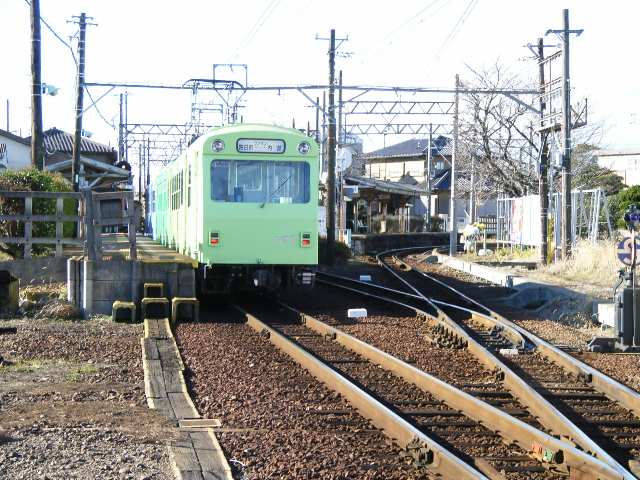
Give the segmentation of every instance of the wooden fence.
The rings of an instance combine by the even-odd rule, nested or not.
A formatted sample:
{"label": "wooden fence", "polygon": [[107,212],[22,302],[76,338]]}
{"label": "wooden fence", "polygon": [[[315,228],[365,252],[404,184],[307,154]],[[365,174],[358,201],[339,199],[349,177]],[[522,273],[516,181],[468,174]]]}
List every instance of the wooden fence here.
{"label": "wooden fence", "polygon": [[[104,227],[127,227],[130,259],[136,259],[135,213],[133,191],[99,193],[85,190],[81,192],[25,192],[0,191],[0,225],[5,226],[0,231],[0,243],[24,245],[24,258],[31,258],[33,254],[33,246],[38,244],[55,246],[55,256],[63,257],[65,245],[82,247],[85,255],[91,260],[100,259],[102,252],[102,237]],[[55,200],[55,213],[51,214],[34,213],[34,199]],[[34,236],[34,223],[55,223],[55,236],[51,237]],[[65,200],[75,202],[74,208],[75,214],[69,215],[64,213]],[[74,223],[73,236],[64,236],[64,223]],[[10,207],[20,213],[6,213],[8,203],[13,200],[18,202]],[[11,222],[15,222],[12,228],[5,228],[11,226]],[[24,228],[19,228],[21,222]]]}

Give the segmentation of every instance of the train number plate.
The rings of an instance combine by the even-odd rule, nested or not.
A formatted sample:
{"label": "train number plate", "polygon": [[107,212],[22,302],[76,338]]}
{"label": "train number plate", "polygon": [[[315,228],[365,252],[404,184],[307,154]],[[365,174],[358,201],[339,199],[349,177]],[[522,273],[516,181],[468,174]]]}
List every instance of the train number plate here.
{"label": "train number plate", "polygon": [[270,153],[277,154],[284,153],[285,149],[285,144],[284,140],[268,139],[238,139],[237,144],[237,151],[243,153]]}

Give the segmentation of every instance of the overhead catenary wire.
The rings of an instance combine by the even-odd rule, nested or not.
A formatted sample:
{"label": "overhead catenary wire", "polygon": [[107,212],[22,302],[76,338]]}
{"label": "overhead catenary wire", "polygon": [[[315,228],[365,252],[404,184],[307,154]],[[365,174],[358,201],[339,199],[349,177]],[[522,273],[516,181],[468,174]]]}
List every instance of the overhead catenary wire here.
{"label": "overhead catenary wire", "polygon": [[236,59],[241,51],[248,46],[255,37],[259,31],[273,13],[277,8],[281,0],[272,0],[258,18],[255,23],[239,44],[234,53],[232,57],[232,60]]}
{"label": "overhead catenary wire", "polygon": [[[62,38],[49,24],[40,14],[40,20],[45,26],[63,45],[68,48],[76,65],[77,65],[77,61],[71,45]],[[31,0],[24,0],[27,5],[31,7]]]}
{"label": "overhead catenary wire", "polygon": [[465,9],[454,26],[440,46],[435,56],[436,62],[440,58],[442,54],[448,46],[453,41],[460,31],[462,27],[470,15],[477,4],[479,0],[470,0]]}

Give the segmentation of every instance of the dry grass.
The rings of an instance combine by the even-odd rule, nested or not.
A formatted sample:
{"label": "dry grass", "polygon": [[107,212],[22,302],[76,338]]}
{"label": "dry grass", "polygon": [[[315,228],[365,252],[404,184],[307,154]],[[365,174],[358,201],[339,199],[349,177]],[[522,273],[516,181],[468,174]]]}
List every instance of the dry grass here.
{"label": "dry grass", "polygon": [[582,239],[574,248],[572,258],[566,261],[560,261],[538,269],[538,273],[552,281],[561,280],[601,286],[609,288],[617,281],[619,269],[623,266],[616,257],[616,243],[610,240],[602,240],[595,244]]}
{"label": "dry grass", "polygon": [[81,312],[73,305],[67,301],[57,299],[59,300],[52,300],[37,308],[34,318],[45,319],[72,320],[81,318]]}

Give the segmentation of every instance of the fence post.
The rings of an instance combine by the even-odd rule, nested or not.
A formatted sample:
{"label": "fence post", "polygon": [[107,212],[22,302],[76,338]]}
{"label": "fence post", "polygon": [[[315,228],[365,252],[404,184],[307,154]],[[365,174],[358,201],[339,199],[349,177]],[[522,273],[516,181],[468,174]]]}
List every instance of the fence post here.
{"label": "fence post", "polygon": [[61,196],[56,199],[56,251],[55,256],[60,258],[63,254],[63,247],[62,243],[63,233],[63,229],[62,216],[64,212],[63,205],[64,200]]}
{"label": "fence post", "polygon": [[26,192],[26,195],[24,199],[24,211],[25,216],[24,225],[24,235],[25,239],[24,248],[24,258],[31,258],[32,254],[31,247],[32,249],[32,234],[33,224],[32,220],[33,210],[33,200],[31,192]]}
{"label": "fence post", "polygon": [[133,261],[137,260],[136,235],[136,223],[135,208],[133,192],[129,192],[126,194],[127,208],[127,216],[128,234],[128,238],[130,245],[130,259]]}
{"label": "fence post", "polygon": [[95,236],[94,219],[94,208],[92,191],[89,189],[83,189],[83,196],[85,207],[85,215],[84,219],[85,233],[85,242],[87,258],[91,261],[95,261],[97,257]]}

